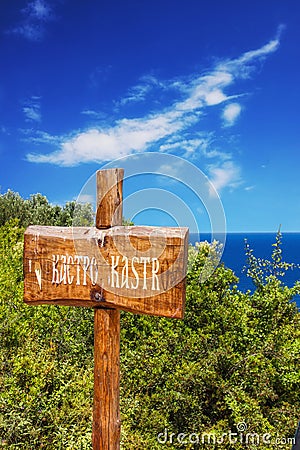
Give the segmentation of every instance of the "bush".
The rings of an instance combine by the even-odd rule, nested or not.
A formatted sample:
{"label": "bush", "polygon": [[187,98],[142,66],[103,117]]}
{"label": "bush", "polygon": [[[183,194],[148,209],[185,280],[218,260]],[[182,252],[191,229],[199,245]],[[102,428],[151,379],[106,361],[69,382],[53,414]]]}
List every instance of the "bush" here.
{"label": "bush", "polygon": [[[190,251],[189,272],[187,278],[186,313],[183,321],[121,313],[121,391],[122,449],[139,449],[181,448],[192,449],[211,448],[230,449],[257,448],[240,441],[233,444],[228,441],[220,442],[223,433],[241,431],[241,425],[247,426],[247,432],[292,438],[296,428],[300,406],[299,379],[300,332],[298,310],[291,300],[299,291],[299,283],[288,289],[275,272],[262,279],[253,294],[239,292],[237,285],[238,280],[231,270],[221,265],[203,282],[203,266],[212,247],[205,242]],[[91,449],[91,437],[93,390],[93,311],[88,309],[50,306],[28,307],[23,303],[22,268],[22,230],[14,220],[0,227],[0,319],[1,323],[0,378],[0,442],[3,448],[29,450],[41,448],[48,449]],[[184,445],[178,441],[178,433],[185,433],[187,441]],[[290,444],[278,445],[272,444],[271,448],[291,448]],[[210,437],[210,444],[201,444],[202,436]],[[258,265],[252,257],[252,273]],[[168,446],[162,443],[165,438],[169,441]],[[277,265],[283,261],[276,260]]]}
{"label": "bush", "polygon": [[36,448],[61,449],[91,449],[91,404],[93,384],[93,312],[85,308],[72,308],[51,306],[29,307],[23,303],[22,268],[22,242],[23,230],[19,229],[14,221],[0,228],[0,252],[1,256],[0,279],[0,337],[1,341],[0,362],[0,442],[4,448],[32,449]]}
{"label": "bush", "polygon": [[[163,318],[143,317],[125,314],[123,318],[122,335],[122,365],[123,371],[122,406],[126,427],[124,431],[124,448],[162,448],[156,439],[159,434],[163,441],[168,436],[169,448],[204,448],[200,437],[211,437],[210,448],[242,449],[250,447],[244,442],[231,443],[227,440],[216,442],[224,433],[244,431],[243,438],[249,433],[255,436],[271,435],[273,446],[275,438],[292,438],[297,425],[300,404],[299,385],[300,378],[299,371],[300,340],[299,313],[295,304],[290,301],[300,291],[298,282],[293,288],[288,288],[274,276],[265,280],[253,294],[239,292],[236,284],[238,280],[232,271],[220,265],[209,279],[202,283],[204,262],[210,250],[208,244],[203,243],[197,247],[199,251],[195,258],[195,249],[191,250],[193,263],[188,274],[186,315],[183,321],[171,321]],[[185,432],[187,441],[183,446],[176,438]],[[278,448],[292,448],[289,441]],[[274,257],[275,268],[283,262]],[[191,434],[193,441],[189,444],[188,438]],[[277,235],[276,243],[280,245]]]}

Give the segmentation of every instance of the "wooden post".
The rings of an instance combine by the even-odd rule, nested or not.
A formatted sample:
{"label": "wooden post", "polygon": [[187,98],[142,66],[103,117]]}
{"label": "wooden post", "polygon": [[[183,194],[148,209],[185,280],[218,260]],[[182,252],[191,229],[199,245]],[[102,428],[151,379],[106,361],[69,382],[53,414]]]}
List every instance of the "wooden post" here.
{"label": "wooden post", "polygon": [[[119,450],[120,446],[120,414],[119,401],[120,359],[120,313],[118,309],[99,308],[95,308],[94,315],[94,396],[93,419],[93,450]],[[122,225],[122,191],[123,169],[111,169],[97,172],[97,205],[96,228],[106,228],[116,225]]]}
{"label": "wooden post", "polygon": [[119,450],[120,446],[120,422],[119,399],[119,370],[120,364],[119,360],[120,350],[120,312],[115,309],[107,309],[95,308],[94,317],[94,397],[93,420],[93,450]]}
{"label": "wooden post", "polygon": [[123,185],[124,169],[109,169],[105,170],[97,170],[97,202],[96,223],[96,227],[100,229],[107,228],[114,226],[122,225],[122,189]]}

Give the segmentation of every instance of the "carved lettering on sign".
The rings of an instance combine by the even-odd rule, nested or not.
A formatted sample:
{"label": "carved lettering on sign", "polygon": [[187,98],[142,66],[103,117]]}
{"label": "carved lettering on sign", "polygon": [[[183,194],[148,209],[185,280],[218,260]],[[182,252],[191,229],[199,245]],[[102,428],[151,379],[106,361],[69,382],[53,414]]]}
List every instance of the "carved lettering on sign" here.
{"label": "carved lettering on sign", "polygon": [[87,282],[88,276],[93,284],[91,285],[96,285],[98,280],[98,265],[97,261],[95,257],[90,258],[88,255],[66,255],[52,254],[52,283],[57,285],[61,284],[68,285],[76,284],[78,286],[87,286]]}
{"label": "carved lettering on sign", "polygon": [[[159,282],[158,273],[160,266],[158,258],[142,257],[139,258],[134,256],[130,259],[125,256],[122,259],[122,267],[121,276],[117,270],[119,266],[120,256],[111,256],[111,276],[108,281],[111,288],[127,288],[136,289],[141,288],[145,290],[149,289],[152,291],[159,291]],[[151,269],[151,279],[148,286],[147,281],[147,274],[149,265]],[[142,278],[137,270],[137,265],[141,265],[143,269],[142,272]],[[129,269],[131,270],[133,277],[129,277]]]}
{"label": "carved lettering on sign", "polygon": [[[115,255],[111,255],[111,269],[107,279],[107,283],[111,288],[124,289],[140,289],[155,291],[160,291],[160,286],[158,274],[160,266],[158,258],[142,257],[133,257],[129,259],[125,256]],[[93,286],[98,284],[99,271],[96,257],[91,258],[87,255],[70,255],[52,254],[52,284],[58,285],[62,284],[67,285],[87,286],[87,280],[90,279]],[[41,289],[41,268],[35,269],[40,287]],[[147,276],[150,269],[151,277]],[[117,269],[121,267],[121,271]]]}

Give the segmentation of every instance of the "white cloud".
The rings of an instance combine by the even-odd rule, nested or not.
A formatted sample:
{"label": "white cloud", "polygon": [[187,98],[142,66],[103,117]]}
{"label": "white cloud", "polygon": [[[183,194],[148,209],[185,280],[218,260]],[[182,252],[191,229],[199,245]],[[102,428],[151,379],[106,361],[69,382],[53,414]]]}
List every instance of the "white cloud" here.
{"label": "white cloud", "polygon": [[219,89],[215,89],[207,94],[205,97],[205,98],[207,105],[216,105],[223,102],[227,99],[226,95]]}
{"label": "white cloud", "polygon": [[255,69],[257,62],[261,62],[265,60],[266,57],[275,52],[279,48],[280,42],[280,32],[278,32],[277,37],[258,49],[246,52],[236,59],[226,61],[219,64],[219,70],[228,70],[235,75],[235,78],[248,78],[252,74]]}
{"label": "white cloud", "polygon": [[[226,161],[220,165],[209,166],[210,180],[214,187],[217,192],[219,192],[226,187],[235,188],[241,184],[241,179],[240,168],[232,161]],[[215,191],[211,189],[210,190],[211,195],[215,195]]]}
{"label": "white cloud", "polygon": [[231,103],[224,107],[223,114],[224,126],[230,126],[234,125],[240,114],[242,109],[241,105],[237,103]]}
{"label": "white cloud", "polygon": [[173,133],[183,126],[183,124],[179,124],[176,113],[171,112],[155,116],[150,116],[146,119],[124,119],[119,121],[115,126],[105,130],[91,129],[85,132],[79,133],[74,137],[65,141],[60,150],[49,155],[41,155],[29,154],[27,157],[29,161],[36,162],[47,162],[54,163],[66,166],[71,166],[83,162],[95,161],[99,162],[116,158],[121,156],[125,156],[135,152],[143,151],[149,143],[156,142]]}
{"label": "white cloud", "polygon": [[[208,115],[209,109],[217,107],[241,95],[227,95],[225,91],[228,87],[233,85],[235,81],[249,75],[257,61],[261,61],[278,48],[279,40],[275,39],[258,49],[245,53],[238,58],[217,63],[213,68],[204,75],[195,74],[179,80],[165,80],[159,83],[154,77],[144,78],[135,89],[133,88],[123,100],[123,106],[130,101],[144,101],[151,89],[159,89],[163,94],[167,89],[170,99],[169,106],[161,109],[154,113],[148,113],[143,117],[127,119],[123,118],[112,125],[109,123],[92,127],[69,136],[62,137],[62,143],[54,152],[47,154],[36,154],[30,153],[27,157],[29,161],[50,163],[65,166],[73,166],[86,162],[102,162],[135,153],[152,150],[169,151],[178,147],[175,140],[184,144],[185,150],[192,154],[198,151],[200,143],[193,135],[192,125],[197,125],[199,134],[199,125],[204,114]],[[201,145],[201,155],[208,158],[217,158],[223,165],[210,169],[217,189],[232,185],[238,177],[237,167],[230,160],[229,154],[215,149],[210,150],[207,145]],[[231,103],[223,109],[223,117],[225,125],[232,125],[238,117],[241,111],[241,106],[237,103]],[[208,143],[209,132],[203,131],[203,140]]]}

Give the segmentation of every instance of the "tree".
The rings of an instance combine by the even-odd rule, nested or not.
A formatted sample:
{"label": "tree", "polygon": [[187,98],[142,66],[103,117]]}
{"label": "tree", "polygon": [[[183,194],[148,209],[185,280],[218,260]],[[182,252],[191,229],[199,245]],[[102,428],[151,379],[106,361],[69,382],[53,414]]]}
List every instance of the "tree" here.
{"label": "tree", "polygon": [[62,207],[58,205],[51,205],[46,197],[39,193],[31,195],[29,199],[24,200],[18,193],[9,190],[4,194],[0,195],[0,226],[13,219],[18,219],[20,226],[25,228],[29,225],[40,225],[73,226],[91,226],[94,222],[94,216],[91,203],[79,204],[74,201],[68,202]]}
{"label": "tree", "polygon": [[8,221],[14,218],[18,218],[21,222],[27,220],[27,210],[24,206],[24,201],[19,194],[9,190],[4,194],[0,195],[0,225],[4,225]]}
{"label": "tree", "polygon": [[[247,434],[253,439],[270,435],[271,443],[260,447],[291,449],[291,444],[274,445],[274,438],[292,438],[297,426],[300,403],[299,383],[300,379],[300,314],[292,299],[299,291],[299,283],[288,289],[276,271],[266,277],[253,293],[238,291],[238,280],[232,271],[220,264],[209,278],[205,277],[207,257],[211,253],[210,264],[214,264],[213,249],[218,250],[218,244],[201,243],[194,249],[190,249],[190,261],[187,279],[186,312],[184,320],[172,320],[159,317],[142,316],[121,312],[121,392],[122,448],[130,450],[153,450],[162,448],[162,442],[166,440],[166,448],[200,449],[205,448],[238,450],[258,447],[255,443],[245,442]],[[22,268],[22,245],[23,231],[15,220],[0,227],[0,432],[3,448],[26,450],[39,449],[91,449],[91,423],[93,388],[93,313],[90,309],[52,306],[28,307],[23,303]],[[252,259],[250,276],[260,269],[256,259]],[[281,267],[284,261],[274,256],[275,269]],[[238,435],[238,442],[230,442],[229,431]],[[277,240],[278,245],[274,247],[278,256],[281,243]]]}

